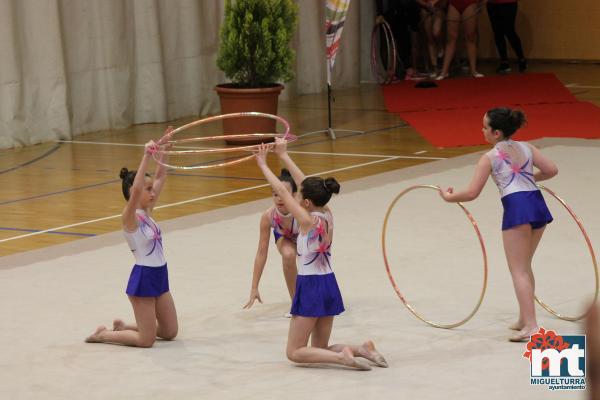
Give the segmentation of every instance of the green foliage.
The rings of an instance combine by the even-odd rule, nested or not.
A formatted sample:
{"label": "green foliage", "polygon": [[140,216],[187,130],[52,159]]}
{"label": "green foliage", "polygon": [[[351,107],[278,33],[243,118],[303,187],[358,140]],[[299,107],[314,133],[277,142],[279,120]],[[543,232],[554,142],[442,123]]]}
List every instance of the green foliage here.
{"label": "green foliage", "polygon": [[297,7],[292,0],[226,0],[225,17],[220,34],[220,44],[217,61],[218,66],[238,87],[259,87],[268,86],[279,81],[287,82],[293,78],[294,73],[293,68],[295,52],[289,45],[297,25]]}

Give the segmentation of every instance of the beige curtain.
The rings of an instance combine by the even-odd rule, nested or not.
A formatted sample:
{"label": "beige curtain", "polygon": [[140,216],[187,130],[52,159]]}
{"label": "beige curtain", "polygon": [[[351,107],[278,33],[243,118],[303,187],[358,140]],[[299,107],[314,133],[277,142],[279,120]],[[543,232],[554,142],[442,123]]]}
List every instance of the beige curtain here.
{"label": "beige curtain", "polygon": [[[0,0],[0,149],[60,139],[70,139],[77,134],[99,130],[124,128],[133,124],[166,121],[182,117],[218,112],[218,99],[212,87],[227,80],[216,66],[219,30],[224,10],[223,0]],[[299,25],[294,44],[297,54],[296,79],[285,86],[284,98],[299,94],[322,92],[326,86],[326,70],[324,42],[324,5],[322,1],[299,1]],[[355,0],[350,8],[334,73],[334,87],[342,88],[358,84],[360,75],[359,58],[360,2]]]}

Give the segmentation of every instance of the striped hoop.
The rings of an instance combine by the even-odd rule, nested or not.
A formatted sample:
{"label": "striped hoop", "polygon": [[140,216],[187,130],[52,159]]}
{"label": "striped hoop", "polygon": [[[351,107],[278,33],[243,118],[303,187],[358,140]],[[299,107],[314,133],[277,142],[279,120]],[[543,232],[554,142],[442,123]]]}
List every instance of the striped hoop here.
{"label": "striped hoop", "polygon": [[[279,137],[291,142],[297,140],[296,136],[290,133],[290,127],[288,122],[283,118],[279,116],[260,112],[239,112],[219,115],[197,120],[177,128],[162,137],[157,143],[159,146],[167,144],[177,145],[201,142],[220,141],[230,139],[236,139],[259,138],[270,139]],[[281,123],[285,129],[284,133],[258,133],[225,135],[190,138],[186,139],[172,140],[173,135],[194,127],[225,119],[241,117],[252,117],[271,118]],[[187,170],[215,168],[237,164],[253,158],[254,154],[236,158],[232,160],[218,163],[213,163],[209,164],[205,163],[191,166],[183,166],[168,164],[161,161],[161,155],[177,155],[181,156],[194,155],[202,155],[238,152],[251,152],[257,151],[259,144],[234,147],[220,148],[209,148],[182,150],[158,150],[153,153],[153,157],[156,162],[169,168]]]}

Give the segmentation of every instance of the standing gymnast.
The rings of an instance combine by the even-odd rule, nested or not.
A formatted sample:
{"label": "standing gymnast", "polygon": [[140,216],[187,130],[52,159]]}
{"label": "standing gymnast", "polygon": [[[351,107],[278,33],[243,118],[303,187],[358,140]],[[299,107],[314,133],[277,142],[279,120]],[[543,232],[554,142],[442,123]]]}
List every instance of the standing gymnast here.
{"label": "standing gymnast", "polygon": [[[265,143],[261,145],[256,155],[257,163],[269,183],[298,222],[299,232],[297,239],[297,256],[298,273],[295,292],[291,309],[292,318],[290,324],[286,353],[289,360],[298,363],[329,363],[338,364],[361,370],[372,369],[368,364],[353,358],[358,357],[366,358],[381,367],[387,367],[387,363],[381,354],[377,352],[372,341],[367,341],[361,345],[329,344],[334,316],[344,311],[343,300],[332,268],[331,249],[333,234],[333,217],[326,205],[334,193],[339,193],[340,186],[334,178],[306,177],[287,154],[285,140],[276,138],[275,151],[300,188],[301,198],[299,203],[267,166],[266,159],[269,147]],[[310,337],[312,346],[307,346]]]}
{"label": "standing gymnast", "polygon": [[449,77],[449,69],[455,53],[459,30],[459,25],[463,26],[470,72],[472,77],[479,78],[484,76],[477,71],[476,65],[477,59],[477,40],[478,30],[477,26],[478,20],[477,18],[482,0],[449,0],[449,4],[447,14],[447,38],[444,57],[442,70],[436,79],[441,80]]}
{"label": "standing gymnast", "polygon": [[[526,123],[525,115],[521,111],[504,108],[495,108],[488,111],[483,118],[483,134],[485,139],[495,147],[482,156],[477,164],[474,176],[467,189],[455,193],[452,187],[440,193],[447,202],[462,202],[474,200],[481,192],[490,174],[499,189],[504,210],[502,225],[504,249],[519,306],[519,319],[510,329],[519,331],[508,340],[517,342],[529,340],[530,335],[538,331],[534,301],[535,282],[531,264],[536,249],[546,226],[553,219],[535,182],[553,178],[558,172],[556,165],[531,144],[511,140],[512,135]],[[533,171],[534,165],[539,171]]]}
{"label": "standing gymnast", "polygon": [[[157,337],[167,340],[174,339],[178,331],[178,324],[175,306],[169,288],[167,265],[163,252],[161,230],[151,216],[152,211],[158,199],[166,178],[166,168],[159,163],[153,180],[146,172],[151,156],[159,147],[154,141],[146,142],[144,155],[137,171],[128,171],[126,167],[121,170],[122,190],[127,203],[122,214],[122,223],[125,237],[136,261],[131,273],[126,291],[133,308],[136,324],[127,324],[118,318],[113,321],[113,331],[109,330],[104,326],[99,326],[93,334],[86,338],[87,343],[109,343],[140,347],[152,347]],[[161,162],[166,162],[166,156],[162,155]],[[167,128],[166,135],[171,132],[171,128]]]}
{"label": "standing gymnast", "polygon": [[[297,271],[296,262],[296,239],[298,235],[298,224],[293,215],[289,212],[282,199],[274,190],[272,194],[274,204],[263,213],[260,220],[260,232],[258,248],[254,263],[253,275],[250,296],[248,301],[243,308],[250,309],[256,300],[262,303],[258,287],[267,258],[269,244],[270,232],[272,229],[275,243],[282,258],[283,271],[289,294],[291,300],[294,297]],[[288,192],[294,196],[297,192],[297,186],[288,169],[282,169],[279,179],[283,184]],[[291,318],[291,313],[286,313],[285,317]]]}

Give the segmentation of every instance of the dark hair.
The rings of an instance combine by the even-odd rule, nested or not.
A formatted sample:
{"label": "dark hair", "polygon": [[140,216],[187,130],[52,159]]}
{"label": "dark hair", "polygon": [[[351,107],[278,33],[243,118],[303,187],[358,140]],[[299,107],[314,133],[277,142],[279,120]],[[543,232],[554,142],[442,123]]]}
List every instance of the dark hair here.
{"label": "dark hair", "polygon": [[307,177],[302,183],[301,191],[303,199],[309,199],[316,207],[322,207],[326,205],[331,198],[332,194],[338,194],[340,190],[340,186],[336,179],[331,177],[325,179],[318,177]]}
{"label": "dark hair", "polygon": [[287,182],[291,185],[292,193],[296,193],[297,191],[297,187],[296,183],[290,173],[288,169],[283,168],[278,178],[282,182]]}
{"label": "dark hair", "polygon": [[[130,189],[133,184],[137,171],[130,171],[124,166],[120,171],[119,176],[122,180],[122,191],[125,199],[129,201],[130,195]],[[149,173],[144,174],[148,177],[150,177]]]}
{"label": "dark hair", "polygon": [[492,130],[498,130],[502,132],[504,138],[508,138],[514,134],[517,130],[525,125],[527,121],[525,115],[521,110],[515,109],[513,110],[509,108],[494,108],[489,110],[486,114],[489,120],[489,124]]}

